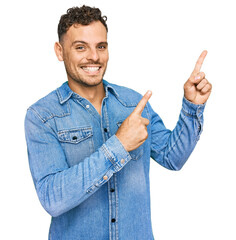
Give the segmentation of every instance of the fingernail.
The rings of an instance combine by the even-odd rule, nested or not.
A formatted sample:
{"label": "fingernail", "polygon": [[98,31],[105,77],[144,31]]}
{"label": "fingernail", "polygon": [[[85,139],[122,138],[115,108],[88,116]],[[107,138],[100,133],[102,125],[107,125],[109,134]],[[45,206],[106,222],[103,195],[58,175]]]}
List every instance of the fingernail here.
{"label": "fingernail", "polygon": [[196,76],[195,79],[195,80],[199,80],[200,78],[200,76]]}
{"label": "fingernail", "polygon": [[149,95],[151,95],[152,93],[149,89],[147,93]]}

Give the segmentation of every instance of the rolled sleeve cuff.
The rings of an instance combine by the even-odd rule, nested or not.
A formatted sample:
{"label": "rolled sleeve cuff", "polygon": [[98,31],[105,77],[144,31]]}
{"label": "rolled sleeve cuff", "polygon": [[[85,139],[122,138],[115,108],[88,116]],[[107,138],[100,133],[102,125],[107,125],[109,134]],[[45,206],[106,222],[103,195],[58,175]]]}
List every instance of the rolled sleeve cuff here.
{"label": "rolled sleeve cuff", "polygon": [[205,108],[206,103],[202,104],[195,104],[189,101],[184,97],[183,96],[182,109],[186,115],[195,116],[197,116],[199,118],[202,116]]}
{"label": "rolled sleeve cuff", "polygon": [[116,136],[117,135],[114,135],[106,141],[107,142],[103,144],[102,149],[104,153],[104,154],[110,161],[113,165],[116,172],[122,169],[126,164],[128,162],[131,160],[131,157],[129,153],[125,150],[123,146],[119,140]]}

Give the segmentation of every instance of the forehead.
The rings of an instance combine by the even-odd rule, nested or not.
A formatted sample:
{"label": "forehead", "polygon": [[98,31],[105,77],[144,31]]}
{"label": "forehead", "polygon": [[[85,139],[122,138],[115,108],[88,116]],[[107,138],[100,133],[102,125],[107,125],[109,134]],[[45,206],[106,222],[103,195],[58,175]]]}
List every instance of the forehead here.
{"label": "forehead", "polygon": [[91,44],[95,44],[100,42],[104,42],[107,41],[107,32],[105,26],[99,21],[92,22],[92,23],[88,25],[75,24],[70,27],[64,36],[64,40],[63,38],[64,43],[69,42],[67,43],[71,43],[75,41],[83,41]]}

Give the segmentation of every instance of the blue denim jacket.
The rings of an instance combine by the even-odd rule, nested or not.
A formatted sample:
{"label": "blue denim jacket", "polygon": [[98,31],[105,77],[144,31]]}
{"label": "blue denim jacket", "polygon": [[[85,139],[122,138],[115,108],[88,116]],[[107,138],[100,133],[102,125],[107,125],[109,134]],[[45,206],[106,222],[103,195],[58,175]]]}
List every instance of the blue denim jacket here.
{"label": "blue denim jacket", "polygon": [[181,169],[196,145],[202,130],[204,105],[195,105],[183,98],[182,109],[176,126],[173,131],[166,129],[161,119],[152,109],[148,102],[141,116],[149,119],[150,123],[147,127],[149,136],[145,143],[135,150],[130,152],[125,150],[115,134],[121,124],[132,112],[140,100],[142,96],[130,89],[109,83],[103,80],[106,95],[102,103],[102,114],[100,115],[89,101],[81,97],[70,89],[67,82],[57,89],[31,106],[27,112],[25,122],[25,129],[28,151],[29,163],[35,187],[40,201],[43,207],[52,217],[49,235],[49,239],[56,240],[149,240],[154,239],[151,226],[149,173],[150,157],[166,168],[173,170]]}

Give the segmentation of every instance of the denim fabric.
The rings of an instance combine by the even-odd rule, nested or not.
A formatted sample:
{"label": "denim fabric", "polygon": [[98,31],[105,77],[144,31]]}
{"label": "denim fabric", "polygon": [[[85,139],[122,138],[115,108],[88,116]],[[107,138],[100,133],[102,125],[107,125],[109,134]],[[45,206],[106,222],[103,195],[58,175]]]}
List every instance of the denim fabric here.
{"label": "denim fabric", "polygon": [[102,114],[100,115],[89,101],[81,97],[70,89],[67,82],[59,88],[29,107],[25,120],[25,130],[27,143],[29,163],[35,187],[40,201],[43,207],[52,217],[49,235],[50,240],[118,240],[149,240],[154,239],[151,226],[149,173],[150,157],[166,168],[173,170],[181,169],[196,145],[202,130],[204,105],[196,105],[191,103],[184,98],[178,122],[173,131],[166,129],[160,117],[156,114],[148,102],[141,116],[149,119],[150,123],[147,127],[149,136],[145,143],[135,150],[130,152],[125,150],[115,134],[121,124],[131,113],[137,105],[142,96],[130,89],[111,84],[103,80],[106,95],[102,103]]}

